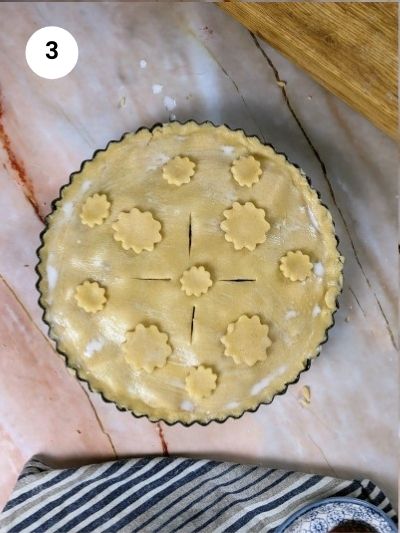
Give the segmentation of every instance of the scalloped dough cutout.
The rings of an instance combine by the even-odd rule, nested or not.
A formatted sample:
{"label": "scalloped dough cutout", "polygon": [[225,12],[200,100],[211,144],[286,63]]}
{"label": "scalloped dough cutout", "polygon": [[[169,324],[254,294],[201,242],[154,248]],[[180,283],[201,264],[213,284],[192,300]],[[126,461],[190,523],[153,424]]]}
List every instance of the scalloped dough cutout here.
{"label": "scalloped dough cutout", "polygon": [[76,288],[75,294],[75,298],[78,306],[82,309],[89,313],[95,313],[103,309],[107,300],[105,288],[101,287],[97,282],[93,282],[86,280],[80,285]]}
{"label": "scalloped dough cutout", "polygon": [[97,193],[87,198],[82,207],[80,214],[81,222],[86,225],[92,228],[96,225],[101,225],[109,217],[111,204],[108,200],[106,194],[99,194]]}
{"label": "scalloped dough cutout", "polygon": [[147,327],[142,324],[138,324],[134,330],[126,333],[125,341],[122,346],[122,348],[126,362],[132,367],[137,370],[143,370],[149,373],[153,372],[155,368],[161,368],[165,366],[168,356],[172,353],[172,349],[168,341],[168,334],[161,332],[154,324]]}
{"label": "scalloped dough cutout", "polygon": [[303,253],[299,250],[295,251],[289,251],[285,256],[280,259],[280,264],[279,268],[285,277],[292,281],[303,281],[310,276],[313,266],[308,255]]}
{"label": "scalloped dough cutout", "polygon": [[262,175],[262,171],[260,163],[254,156],[251,155],[247,156],[242,156],[237,159],[232,163],[231,170],[232,175],[235,180],[240,186],[244,186],[249,188],[260,180],[260,176]]}
{"label": "scalloped dough cutout", "polygon": [[186,389],[189,395],[196,400],[200,400],[209,397],[216,388],[217,376],[211,368],[202,365],[196,368],[191,368],[185,382]]}
{"label": "scalloped dough cutout", "polygon": [[268,335],[269,329],[268,325],[261,323],[260,318],[256,315],[249,317],[243,314],[237,321],[228,325],[226,333],[221,339],[225,347],[224,355],[232,357],[236,364],[244,364],[251,367],[260,361],[265,361],[267,357],[267,349],[272,343]]}
{"label": "scalloped dough cutout", "polygon": [[195,163],[187,157],[176,156],[165,164],[163,168],[163,177],[169,184],[179,186],[189,183],[191,179],[195,172]]}
{"label": "scalloped dough cutout", "polygon": [[114,239],[119,242],[124,250],[132,250],[138,254],[145,250],[152,251],[155,244],[161,241],[162,237],[160,232],[161,228],[161,223],[153,217],[152,213],[148,211],[143,212],[136,208],[132,208],[129,212],[121,212],[118,217],[117,221],[112,224],[112,228],[114,231]]}
{"label": "scalloped dough cutout", "polygon": [[265,211],[261,208],[257,208],[251,201],[241,205],[239,202],[234,202],[231,208],[222,212],[226,219],[220,225],[221,229],[225,232],[225,239],[233,244],[236,251],[245,248],[253,252],[257,245],[265,242],[267,233],[270,229],[270,225],[265,218]]}
{"label": "scalloped dough cutout", "polygon": [[209,289],[213,284],[210,273],[202,266],[197,267],[193,265],[191,268],[185,271],[180,279],[181,287],[185,294],[189,296],[193,295],[197,297],[207,293]]}

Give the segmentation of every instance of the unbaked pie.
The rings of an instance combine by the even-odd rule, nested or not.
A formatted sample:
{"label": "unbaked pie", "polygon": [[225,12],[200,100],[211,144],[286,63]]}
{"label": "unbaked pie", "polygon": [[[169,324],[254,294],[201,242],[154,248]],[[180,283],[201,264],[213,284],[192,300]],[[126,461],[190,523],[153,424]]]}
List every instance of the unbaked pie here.
{"label": "unbaked pie", "polygon": [[119,406],[155,421],[200,423],[240,416],[245,410],[253,410],[287,388],[318,353],[333,319],[337,297],[342,287],[342,259],[338,249],[331,216],[301,171],[258,139],[219,125],[176,122],[128,134],[98,153],[72,176],[49,216],[39,252],[39,290],[45,318],[60,353],[65,355],[69,366],[96,391]]}

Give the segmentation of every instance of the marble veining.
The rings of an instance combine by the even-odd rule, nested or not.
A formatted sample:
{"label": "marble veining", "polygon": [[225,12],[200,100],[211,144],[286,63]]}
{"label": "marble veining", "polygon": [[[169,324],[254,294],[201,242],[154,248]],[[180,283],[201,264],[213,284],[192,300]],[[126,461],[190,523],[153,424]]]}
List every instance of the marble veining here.
{"label": "marble veining", "polygon": [[[35,453],[54,465],[63,466],[132,455],[169,454],[236,460],[347,477],[370,477],[396,502],[397,470],[396,449],[397,405],[396,308],[397,302],[396,213],[396,146],[392,141],[278,53],[210,3],[117,3],[80,3],[79,9],[68,3],[6,3],[0,5],[0,220],[0,298],[2,311],[0,321],[0,506],[5,503],[23,463]],[[96,150],[126,132],[175,118],[230,124],[271,143],[305,170],[334,216],[341,250],[345,256],[344,287],[334,329],[310,371],[268,406],[221,425],[183,427],[152,423],[118,411],[71,375],[49,341],[37,302],[35,263],[40,231],[53,199],[73,171]],[[81,50],[77,67],[62,80],[43,80],[31,72],[25,63],[25,42],[37,28],[57,24],[73,33]],[[298,399],[305,383],[311,388],[311,403],[305,408]],[[225,146],[222,153],[231,156],[231,147]],[[94,341],[87,351],[98,348]],[[88,181],[81,194],[91,188]]]}

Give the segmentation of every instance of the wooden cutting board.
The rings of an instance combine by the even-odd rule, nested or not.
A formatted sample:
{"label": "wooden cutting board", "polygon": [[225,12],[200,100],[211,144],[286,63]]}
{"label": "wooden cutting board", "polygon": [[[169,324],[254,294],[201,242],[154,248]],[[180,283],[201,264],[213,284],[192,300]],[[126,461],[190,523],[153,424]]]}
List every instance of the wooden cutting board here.
{"label": "wooden cutting board", "polygon": [[398,131],[397,98],[397,76],[398,60],[397,55],[398,7],[397,3],[343,3],[279,2],[267,3],[225,2],[218,5],[234,16],[251,31],[265,40],[304,69],[324,86],[366,116],[377,126],[395,139]]}

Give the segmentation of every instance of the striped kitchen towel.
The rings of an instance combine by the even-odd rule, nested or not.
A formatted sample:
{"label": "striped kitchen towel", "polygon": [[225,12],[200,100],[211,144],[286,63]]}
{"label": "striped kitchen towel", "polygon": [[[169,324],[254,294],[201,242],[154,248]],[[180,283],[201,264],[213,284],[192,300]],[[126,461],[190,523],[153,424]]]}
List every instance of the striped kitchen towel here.
{"label": "striped kitchen towel", "polygon": [[208,460],[197,460],[186,458],[151,458],[121,460],[69,469],[55,470],[34,459],[27,464],[19,478],[11,498],[0,517],[0,531],[5,533],[24,532],[88,532],[92,533],[133,532],[237,532],[272,532],[291,514],[305,505],[320,499],[333,496],[351,496],[365,500],[376,505],[396,521],[395,511],[383,492],[369,480],[354,481],[248,465],[244,465]]}

